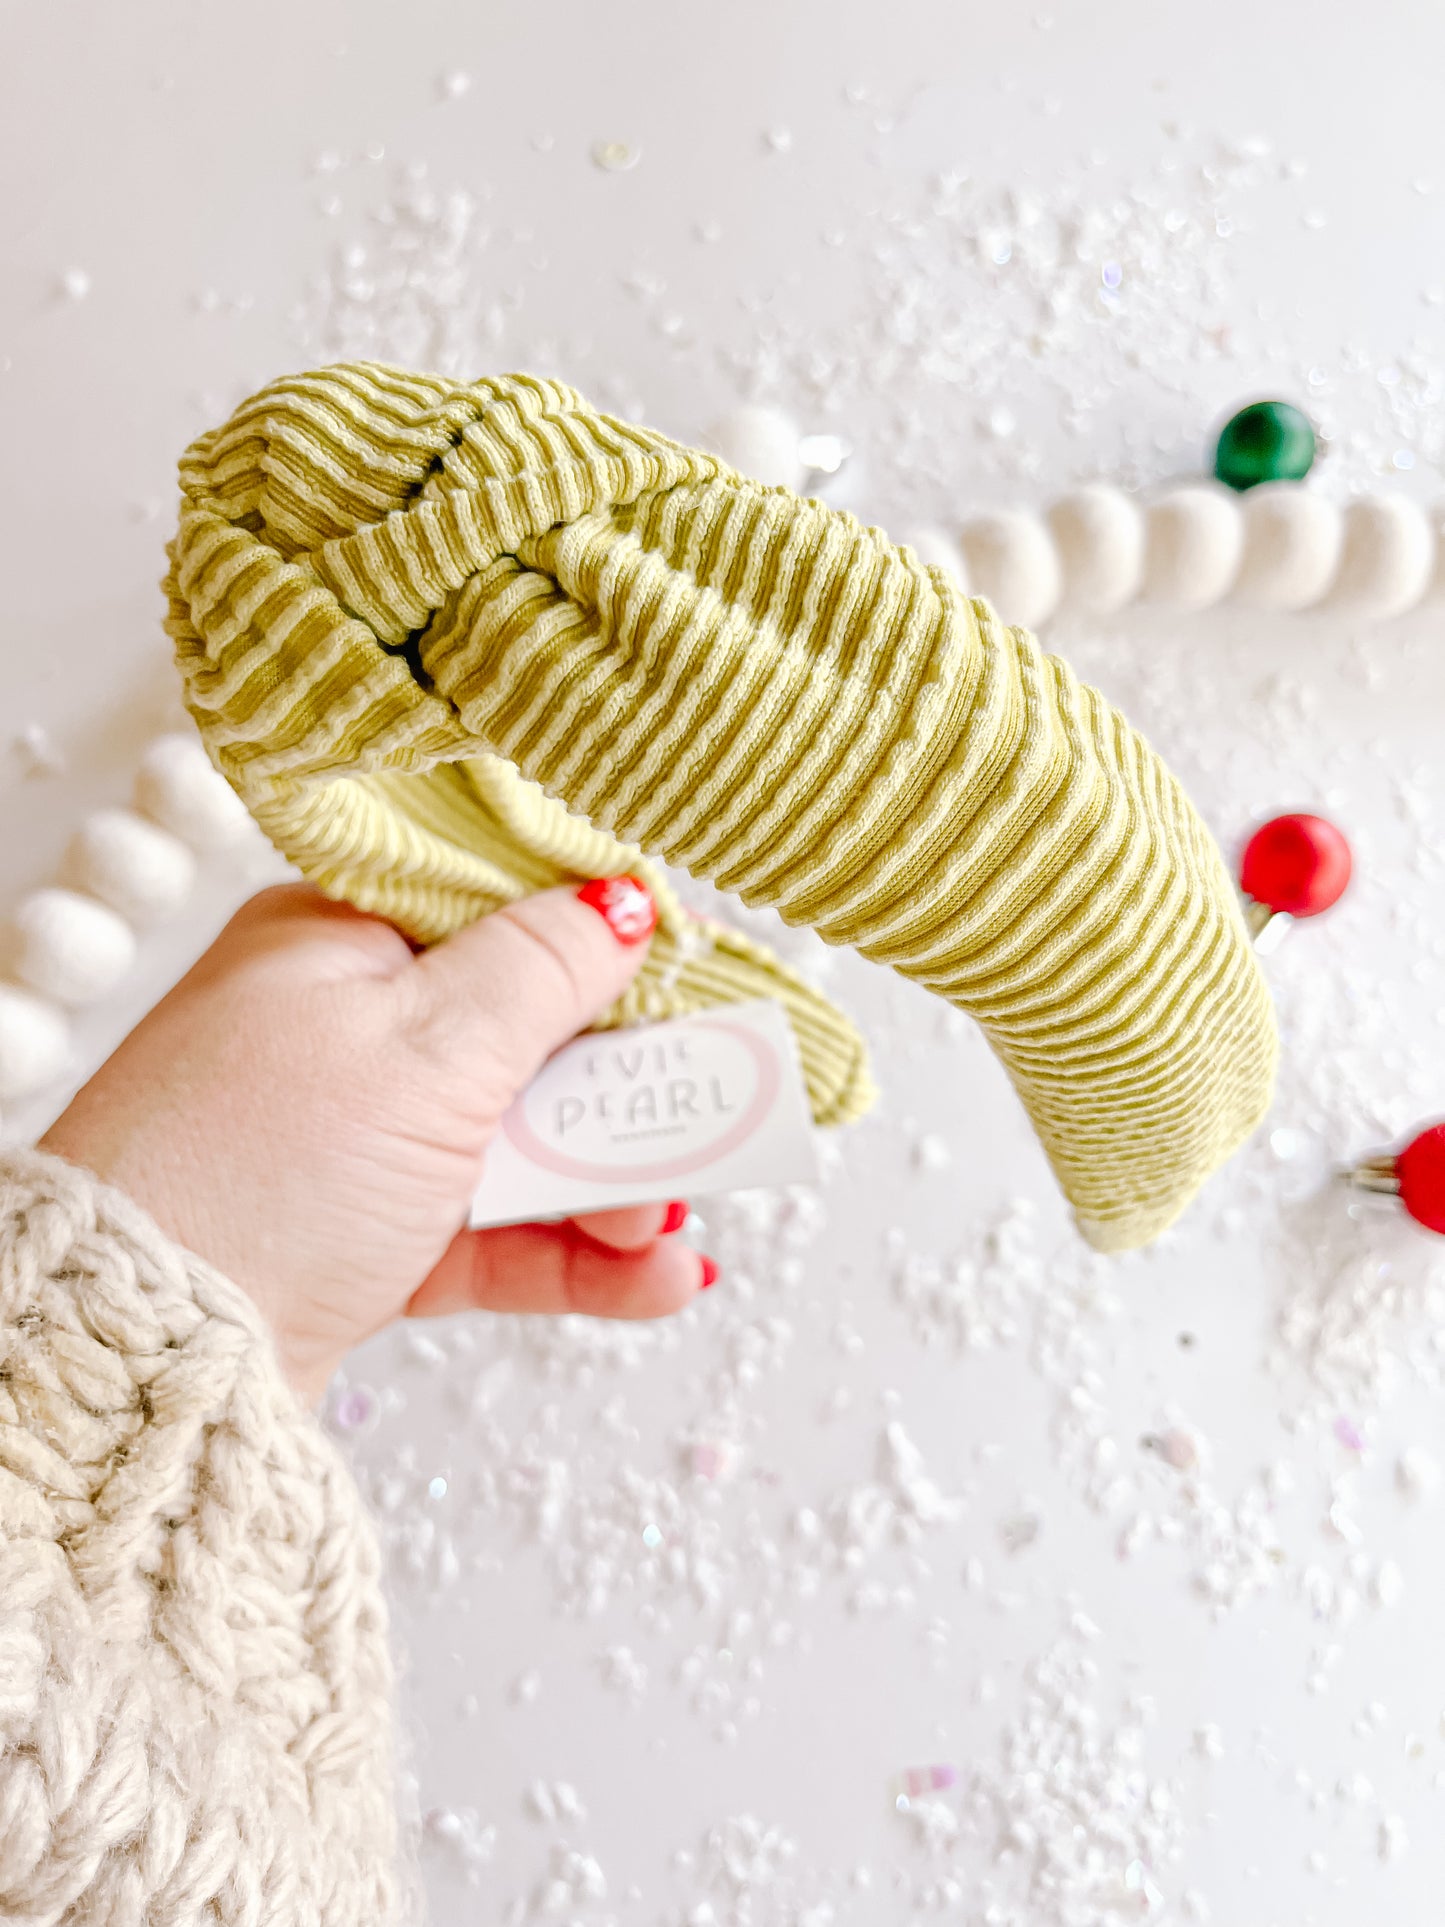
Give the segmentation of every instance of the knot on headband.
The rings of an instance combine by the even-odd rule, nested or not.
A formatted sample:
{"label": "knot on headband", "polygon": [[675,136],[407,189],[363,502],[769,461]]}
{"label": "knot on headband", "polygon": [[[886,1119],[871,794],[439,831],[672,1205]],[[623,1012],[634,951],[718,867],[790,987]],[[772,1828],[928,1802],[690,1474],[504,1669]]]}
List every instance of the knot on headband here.
{"label": "knot on headband", "polygon": [[872,1097],[864,1048],[849,1020],[758,944],[686,913],[642,850],[900,971],[977,1019],[1009,1073],[1089,1240],[1119,1250],[1157,1235],[1264,1113],[1276,1049],[1269,999],[1220,853],[1165,766],[1101,697],[951,580],[848,515],[742,478],[718,459],[596,412],[564,385],[515,375],[466,383],[354,363],[271,383],[187,451],[166,593],[186,700],[213,758],[281,850],[322,887],[430,942],[517,895],[572,877],[641,869],[660,901],[660,928],[638,982],[605,1021],[624,1023],[748,997],[778,997],[792,1020],[817,1120],[856,1118]]}

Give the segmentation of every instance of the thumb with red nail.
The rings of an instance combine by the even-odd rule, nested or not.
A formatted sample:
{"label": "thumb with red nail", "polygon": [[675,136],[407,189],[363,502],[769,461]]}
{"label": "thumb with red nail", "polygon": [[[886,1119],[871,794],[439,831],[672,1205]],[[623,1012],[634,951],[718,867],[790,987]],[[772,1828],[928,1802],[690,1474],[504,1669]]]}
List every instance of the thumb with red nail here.
{"label": "thumb with red nail", "polygon": [[716,1267],[673,1235],[687,1214],[683,1200],[591,1214],[560,1224],[465,1229],[468,1206],[498,1121],[545,1059],[619,998],[641,965],[657,916],[649,891],[636,877],[610,877],[521,899],[418,955],[393,927],[299,885],[268,890],[243,907],[210,949],[83,1088],[42,1144],[123,1189],[170,1235],[246,1289],[267,1316],[287,1375],[314,1402],[347,1351],[400,1315],[424,1316],[476,1308],[650,1319],[680,1309],[716,1278]]}

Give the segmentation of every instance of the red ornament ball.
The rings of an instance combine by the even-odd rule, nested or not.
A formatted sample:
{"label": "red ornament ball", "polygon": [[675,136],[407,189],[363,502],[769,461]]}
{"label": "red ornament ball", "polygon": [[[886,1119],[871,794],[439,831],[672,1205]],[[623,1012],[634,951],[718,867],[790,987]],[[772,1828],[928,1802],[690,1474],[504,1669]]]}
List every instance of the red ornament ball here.
{"label": "red ornament ball", "polygon": [[1320,914],[1339,900],[1351,878],[1352,863],[1350,848],[1343,834],[1329,821],[1311,814],[1289,814],[1272,819],[1254,833],[1244,851],[1240,881],[1244,894],[1274,913],[1285,913],[1297,918]]}
{"label": "red ornament ball", "polygon": [[1445,1234],[1445,1121],[1432,1126],[1417,1135],[1396,1158],[1395,1164],[1401,1202],[1412,1217],[1432,1231]]}

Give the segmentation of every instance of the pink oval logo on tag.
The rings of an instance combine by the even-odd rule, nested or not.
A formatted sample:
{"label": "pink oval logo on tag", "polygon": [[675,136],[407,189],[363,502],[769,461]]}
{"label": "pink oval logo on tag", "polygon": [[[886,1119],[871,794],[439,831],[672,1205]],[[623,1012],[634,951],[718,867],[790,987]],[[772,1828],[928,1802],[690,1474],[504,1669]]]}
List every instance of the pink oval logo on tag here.
{"label": "pink oval logo on tag", "polygon": [[744,1143],[767,1113],[779,1090],[781,1067],[772,1046],[756,1032],[726,1020],[694,1018],[676,1032],[653,1030],[603,1032],[581,1039],[550,1060],[503,1119],[502,1128],[515,1147],[540,1168],[564,1177],[625,1185],[685,1177]]}

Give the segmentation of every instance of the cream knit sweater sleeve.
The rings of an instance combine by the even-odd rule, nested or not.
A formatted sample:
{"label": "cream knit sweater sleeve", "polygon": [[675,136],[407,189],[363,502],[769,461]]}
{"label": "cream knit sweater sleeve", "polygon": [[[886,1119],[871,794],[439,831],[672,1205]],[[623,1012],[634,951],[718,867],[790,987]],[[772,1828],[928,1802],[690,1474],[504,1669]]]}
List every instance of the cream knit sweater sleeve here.
{"label": "cream knit sweater sleeve", "polygon": [[84,1922],[120,1926],[370,1927],[411,1917],[397,1869],[390,1670],[376,1543],[342,1458],[284,1382],[258,1311],[234,1285],[167,1240],[132,1202],[79,1169],[31,1151],[0,1155],[0,1919],[14,1927]]}

